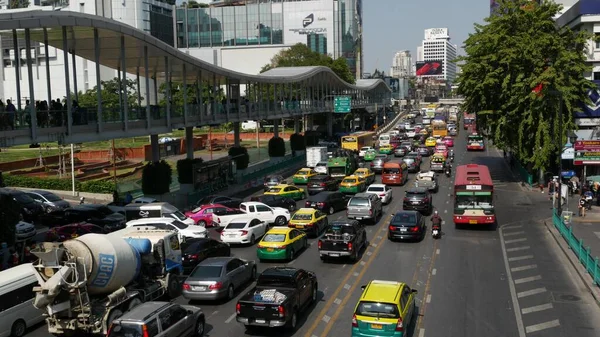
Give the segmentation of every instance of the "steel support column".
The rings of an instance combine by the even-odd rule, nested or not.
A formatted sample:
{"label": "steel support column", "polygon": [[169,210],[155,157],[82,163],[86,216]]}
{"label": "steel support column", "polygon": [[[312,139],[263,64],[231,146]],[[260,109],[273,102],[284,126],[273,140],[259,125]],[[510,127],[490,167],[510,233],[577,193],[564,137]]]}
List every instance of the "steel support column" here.
{"label": "steel support column", "polygon": [[[49,101],[47,101],[49,108],[52,101],[52,91],[51,89],[52,87],[50,75],[49,48],[48,43],[48,35],[47,30],[45,27],[43,30],[44,38],[45,64],[47,88],[48,100]],[[44,112],[47,113],[49,112]]]}
{"label": "steel support column", "polygon": [[67,119],[67,134],[72,136],[72,127],[73,123],[72,110],[72,106],[70,86],[69,70],[68,61],[68,46],[67,31],[67,27],[63,26],[62,28],[63,50],[63,56],[65,76],[66,98],[67,107],[66,111]]}
{"label": "steel support column", "polygon": [[[188,102],[187,81],[187,76],[186,67],[185,63],[183,63],[182,68],[182,74],[183,76],[182,80],[183,88],[183,101],[184,124],[187,128],[188,120],[189,122]],[[188,132],[186,127],[186,142],[187,140],[187,132]],[[193,153],[192,153],[192,157],[190,158],[193,158]],[[192,152],[193,152],[193,146],[192,148]],[[189,158],[189,153],[188,156]]]}
{"label": "steel support column", "polygon": [[71,50],[71,57],[73,72],[73,79],[74,97],[75,95],[74,100],[78,102],[78,95],[77,76],[76,57],[75,50],[73,49],[76,47],[72,47],[74,48]]}
{"label": "steel support column", "polygon": [[32,140],[35,144],[37,137],[37,118],[36,111],[34,90],[33,79],[33,74],[31,54],[31,42],[30,29],[25,29],[26,58],[27,64],[27,70],[29,89],[29,124]]}
{"label": "steel support column", "polygon": [[150,136],[152,159],[153,162],[159,162],[160,160],[160,152],[159,148],[158,135],[156,134],[151,134]]}
{"label": "steel support column", "polygon": [[16,104],[18,108],[17,112],[13,118],[14,118],[11,125],[14,127],[16,122],[16,118],[18,118],[18,115],[21,111],[21,90],[20,83],[21,85],[20,72],[20,66],[21,68],[20,59],[20,52],[18,44],[17,30],[13,28],[12,34],[13,32],[13,42],[15,62],[15,74],[16,86],[17,100]]}
{"label": "steel support column", "polygon": [[143,52],[144,56],[144,72],[146,88],[145,87],[146,97],[146,128],[149,129],[151,128],[151,113],[150,90],[150,83],[149,68],[149,64],[148,47],[144,46]]}
{"label": "steel support column", "polygon": [[233,122],[234,140],[234,146],[239,147],[240,145],[240,126],[241,124],[238,120],[237,122]]}
{"label": "steel support column", "polygon": [[101,51],[100,46],[100,42],[98,29],[94,28],[94,57],[95,65],[96,81],[96,85],[97,113],[96,120],[97,118],[97,132],[101,133],[103,129],[103,114],[102,97],[101,84],[100,61],[100,55]]}
{"label": "steel support column", "polygon": [[141,94],[140,73],[140,69],[139,62],[138,60],[138,64],[136,67],[136,77],[137,97],[137,110],[136,112],[138,116],[135,118],[139,117],[139,111],[141,108]]}
{"label": "steel support column", "polygon": [[164,58],[165,66],[165,78],[166,84],[165,88],[166,112],[166,124],[169,128],[171,125],[171,111],[172,107],[171,96],[171,73],[170,68],[169,59],[166,55]]}
{"label": "steel support column", "polygon": [[127,76],[126,58],[125,51],[125,36],[121,34],[121,66],[123,74],[122,75],[123,100],[124,131],[127,132],[128,130],[128,99]]}
{"label": "steel support column", "polygon": [[186,152],[186,158],[189,159],[193,159],[194,157],[194,142],[193,131],[193,127],[189,126],[186,126],[185,129]]}

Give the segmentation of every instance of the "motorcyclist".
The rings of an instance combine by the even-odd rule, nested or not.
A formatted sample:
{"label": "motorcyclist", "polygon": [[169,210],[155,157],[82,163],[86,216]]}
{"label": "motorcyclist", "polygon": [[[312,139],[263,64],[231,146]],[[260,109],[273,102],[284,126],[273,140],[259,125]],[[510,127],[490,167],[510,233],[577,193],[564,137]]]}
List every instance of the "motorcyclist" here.
{"label": "motorcyclist", "polygon": [[431,218],[432,227],[432,231],[436,226],[439,230],[441,234],[442,219],[441,216],[440,217],[437,210],[436,210]]}
{"label": "motorcyclist", "polygon": [[445,160],[444,167],[444,171],[445,173],[448,172],[447,176],[450,176],[452,167],[452,165],[448,159],[446,162]]}

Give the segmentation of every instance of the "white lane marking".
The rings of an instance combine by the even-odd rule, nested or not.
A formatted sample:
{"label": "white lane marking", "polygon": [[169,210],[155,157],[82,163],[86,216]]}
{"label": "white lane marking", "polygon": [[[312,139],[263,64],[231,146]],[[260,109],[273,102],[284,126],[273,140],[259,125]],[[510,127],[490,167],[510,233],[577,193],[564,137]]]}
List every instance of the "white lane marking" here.
{"label": "white lane marking", "polygon": [[537,268],[537,265],[535,264],[531,264],[533,265],[528,265],[517,267],[511,268],[511,272],[517,272],[529,270]]}
{"label": "white lane marking", "polygon": [[372,254],[372,252],[371,251],[367,251],[366,254],[367,256],[371,256]]}
{"label": "white lane marking", "polygon": [[330,321],[331,317],[326,315],[325,314],[322,318],[323,321],[327,323]]}
{"label": "white lane marking", "polygon": [[517,231],[515,232],[510,232],[502,234],[506,237],[509,236],[520,235],[518,234],[523,234],[526,232],[522,231]]}
{"label": "white lane marking", "polygon": [[518,247],[510,248],[506,249],[506,252],[512,252],[517,251],[526,250],[530,248],[530,246],[522,246]]}
{"label": "white lane marking", "polygon": [[354,272],[353,275],[353,276],[358,277],[359,275],[359,273],[358,272]]}
{"label": "white lane marking", "polygon": [[426,303],[430,303],[431,301],[431,294],[428,294],[426,298]]}
{"label": "white lane marking", "polygon": [[448,194],[448,197],[452,196],[450,195],[452,194]]}
{"label": "white lane marking", "polygon": [[334,300],[334,304],[338,305],[343,301],[341,299],[337,298]]}
{"label": "white lane marking", "polygon": [[598,238],[599,240],[600,238],[600,232],[594,232],[594,233]]}
{"label": "white lane marking", "polygon": [[529,282],[537,281],[542,279],[543,278],[539,275],[535,275],[537,276],[528,277],[517,279],[514,280],[514,283],[517,284],[521,284]]}
{"label": "white lane marking", "polygon": [[381,236],[376,237],[381,240],[382,239],[384,238]]}
{"label": "white lane marking", "polygon": [[437,271],[437,270],[435,267],[432,271],[432,275],[436,275]]}
{"label": "white lane marking", "polygon": [[235,312],[234,314],[231,314],[233,315],[229,316],[225,322],[226,324],[230,323],[234,318],[235,320],[236,314]]}
{"label": "white lane marking", "polygon": [[543,330],[560,326],[560,323],[558,319],[553,320],[529,326],[526,327],[526,332],[529,333],[535,332]]}
{"label": "white lane marking", "polygon": [[351,285],[349,284],[345,284],[344,287],[344,289],[349,290],[351,287]]}
{"label": "white lane marking", "polygon": [[506,229],[510,229],[521,228],[524,226],[520,225],[509,225],[502,228]]}
{"label": "white lane marking", "polygon": [[365,261],[361,261],[360,264],[362,266],[364,266],[366,264]]}
{"label": "white lane marking", "polygon": [[371,246],[373,247],[377,247],[377,243],[372,243]]}
{"label": "white lane marking", "polygon": [[516,243],[521,242],[527,241],[527,238],[519,238],[517,239],[505,240],[505,243],[508,244]]}
{"label": "white lane marking", "polygon": [[507,260],[510,262],[519,261],[529,259],[531,259],[535,257],[532,255],[523,255],[525,256],[512,257]]}
{"label": "white lane marking", "polygon": [[520,337],[526,337],[523,320],[520,314],[520,306],[518,300],[518,295],[516,292],[515,286],[513,283],[512,273],[511,275],[510,270],[506,248],[503,237],[503,233],[504,227],[499,227],[500,234],[500,238],[503,256],[505,267],[507,274],[508,283],[514,310],[517,326],[517,330]]}
{"label": "white lane marking", "polygon": [[436,255],[439,255],[440,253],[440,249],[437,249],[436,251]]}
{"label": "white lane marking", "polygon": [[419,331],[419,333],[418,337],[424,337],[425,333],[425,329],[423,328],[422,327]]}
{"label": "white lane marking", "polygon": [[548,304],[537,305],[532,307],[524,308],[521,310],[522,314],[526,314],[530,313],[537,312],[545,310],[552,309],[553,307],[552,303],[546,303]]}
{"label": "white lane marking", "polygon": [[534,295],[543,293],[547,291],[547,289],[542,287],[543,288],[537,288],[521,292],[517,293],[517,297],[520,298],[521,298]]}
{"label": "white lane marking", "polygon": [[444,213],[448,213],[448,211],[446,210],[444,210]]}

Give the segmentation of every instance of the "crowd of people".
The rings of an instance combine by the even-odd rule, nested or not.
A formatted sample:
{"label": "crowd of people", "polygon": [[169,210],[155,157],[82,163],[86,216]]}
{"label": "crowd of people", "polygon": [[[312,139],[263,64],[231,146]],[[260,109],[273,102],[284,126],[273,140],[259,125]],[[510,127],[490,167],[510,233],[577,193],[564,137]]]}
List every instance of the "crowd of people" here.
{"label": "crowd of people", "polygon": [[[0,98],[0,130],[14,130],[20,128],[32,126],[31,105],[29,100],[26,100],[25,104],[20,111],[16,108],[14,104],[10,99],[6,100],[6,105]],[[67,118],[66,111],[66,104],[63,104],[59,98],[48,103],[46,100],[40,101],[36,101],[35,106],[35,115],[37,122],[37,127],[57,127],[64,126]],[[85,114],[81,113],[78,101],[72,101],[73,123],[75,125],[84,124]]]}
{"label": "crowd of people", "polygon": [[24,263],[30,263],[34,261],[34,255],[30,252],[38,246],[34,243],[28,245],[19,242],[13,247],[8,247],[6,243],[2,243],[0,249],[0,253],[1,261],[0,270],[5,270]]}

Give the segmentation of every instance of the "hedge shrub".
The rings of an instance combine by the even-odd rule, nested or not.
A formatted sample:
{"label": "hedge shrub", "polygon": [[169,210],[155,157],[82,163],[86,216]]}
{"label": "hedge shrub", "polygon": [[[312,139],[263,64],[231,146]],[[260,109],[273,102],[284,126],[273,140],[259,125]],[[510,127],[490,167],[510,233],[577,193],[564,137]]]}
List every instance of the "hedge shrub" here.
{"label": "hedge shrub", "polygon": [[170,192],[170,185],[172,181],[172,170],[170,166],[166,161],[163,160],[159,162],[150,162],[144,166],[142,173],[142,190],[145,195],[161,195]]}
{"label": "hedge shrub", "polygon": [[[18,175],[4,175],[4,182],[6,186],[54,190],[67,191],[72,191],[72,182],[70,178],[61,179],[57,178],[52,178],[34,177]],[[112,193],[115,189],[115,185],[113,180],[92,180],[84,182],[75,181],[75,191],[93,193]]]}
{"label": "hedge shrub", "polygon": [[176,165],[178,176],[178,182],[181,184],[194,184],[193,177],[193,170],[194,166],[203,162],[202,158],[187,159],[178,160]]}
{"label": "hedge shrub", "polygon": [[270,157],[284,157],[285,155],[285,143],[282,137],[274,137],[269,140],[268,148],[268,152]]}
{"label": "hedge shrub", "polygon": [[316,131],[306,131],[305,134],[305,142],[306,146],[318,146],[319,142],[320,133]]}
{"label": "hedge shrub", "polygon": [[234,146],[229,149],[228,154],[235,162],[236,164],[236,168],[240,170],[244,170],[248,167],[250,158],[248,152],[247,148],[240,146]]}
{"label": "hedge shrub", "polygon": [[15,239],[15,226],[20,220],[21,215],[19,211],[21,208],[9,195],[0,194],[0,224],[2,224],[0,227],[0,242],[6,242],[8,246],[13,246]]}
{"label": "hedge shrub", "polygon": [[306,146],[305,139],[304,135],[297,133],[293,133],[295,134],[290,135],[290,146],[292,151],[304,151],[306,150]]}

